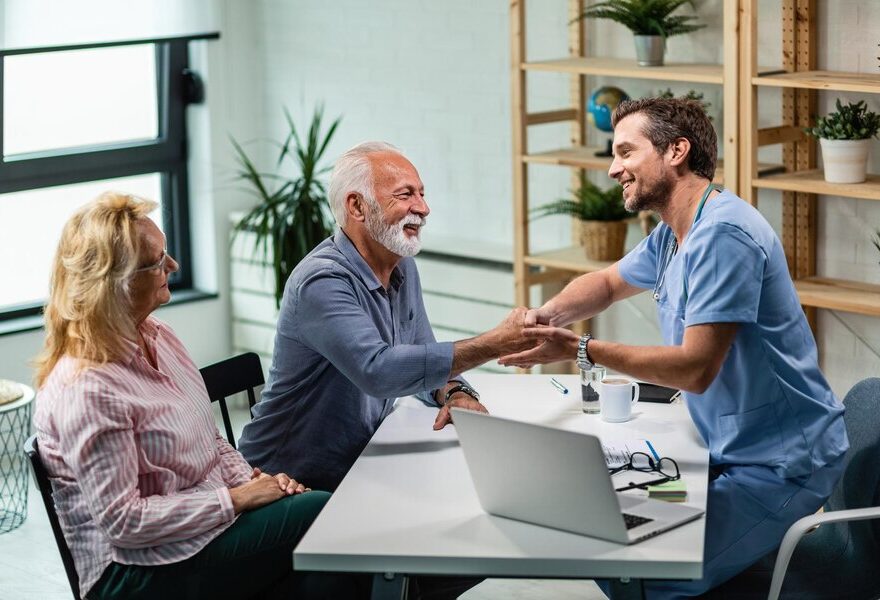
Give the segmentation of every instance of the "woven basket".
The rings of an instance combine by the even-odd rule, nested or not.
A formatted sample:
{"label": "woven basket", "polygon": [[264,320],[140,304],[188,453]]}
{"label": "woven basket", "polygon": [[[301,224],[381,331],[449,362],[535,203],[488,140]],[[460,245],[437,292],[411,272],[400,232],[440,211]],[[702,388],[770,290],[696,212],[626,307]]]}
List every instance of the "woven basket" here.
{"label": "woven basket", "polygon": [[616,261],[622,258],[624,254],[624,248],[627,230],[627,221],[581,221],[581,243],[585,250],[588,259],[598,261]]}

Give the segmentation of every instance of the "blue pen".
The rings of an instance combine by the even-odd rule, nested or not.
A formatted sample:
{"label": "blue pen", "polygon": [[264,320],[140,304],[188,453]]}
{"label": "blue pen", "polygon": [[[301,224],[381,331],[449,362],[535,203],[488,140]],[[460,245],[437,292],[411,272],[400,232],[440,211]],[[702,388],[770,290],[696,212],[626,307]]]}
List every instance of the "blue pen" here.
{"label": "blue pen", "polygon": [[660,457],[653,446],[650,441],[646,439],[645,441],[652,455],[654,456],[655,460],[660,461]]}
{"label": "blue pen", "polygon": [[568,394],[569,390],[562,384],[557,380],[555,378],[551,378],[550,381],[553,386],[563,394]]}

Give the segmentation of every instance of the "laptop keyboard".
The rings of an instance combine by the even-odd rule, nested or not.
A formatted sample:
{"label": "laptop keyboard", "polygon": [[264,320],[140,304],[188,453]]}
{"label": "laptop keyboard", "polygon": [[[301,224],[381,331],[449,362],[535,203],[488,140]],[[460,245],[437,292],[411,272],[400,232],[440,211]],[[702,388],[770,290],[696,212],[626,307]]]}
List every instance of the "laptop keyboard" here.
{"label": "laptop keyboard", "polygon": [[626,529],[628,530],[641,525],[652,521],[653,519],[643,517],[626,513],[622,513],[625,523]]}

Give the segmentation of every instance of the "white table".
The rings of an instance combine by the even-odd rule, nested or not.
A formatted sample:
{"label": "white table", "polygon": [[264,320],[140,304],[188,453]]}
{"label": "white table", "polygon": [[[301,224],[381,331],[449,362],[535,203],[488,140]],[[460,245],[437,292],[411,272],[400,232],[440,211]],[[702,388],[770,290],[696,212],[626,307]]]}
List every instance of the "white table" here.
{"label": "white table", "polygon": [[[374,597],[400,597],[400,575],[417,574],[555,578],[649,578],[690,579],[701,578],[705,517],[645,541],[627,546],[489,515],[480,508],[453,426],[434,433],[431,427],[437,411],[412,398],[404,398],[381,426],[293,554],[297,570],[369,572],[385,575],[374,586]],[[476,374],[468,378],[481,393],[484,405],[494,414],[600,435],[604,441],[624,441],[640,446],[647,437],[661,455],[677,460],[688,491],[687,503],[705,510],[708,475],[708,451],[697,433],[683,404],[638,403],[632,421],[613,425],[581,412],[578,376],[556,376],[571,392],[564,396],[551,387],[548,376]]]}

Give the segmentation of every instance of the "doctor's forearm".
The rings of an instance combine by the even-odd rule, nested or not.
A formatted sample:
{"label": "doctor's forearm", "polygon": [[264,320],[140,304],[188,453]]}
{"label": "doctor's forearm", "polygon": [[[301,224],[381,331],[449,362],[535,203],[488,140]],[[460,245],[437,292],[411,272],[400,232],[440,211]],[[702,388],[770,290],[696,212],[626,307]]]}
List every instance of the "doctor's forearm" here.
{"label": "doctor's forearm", "polygon": [[602,340],[594,339],[589,342],[589,353],[592,361],[637,379],[683,390],[693,393],[703,393],[715,377],[717,370],[702,357],[679,346],[633,346]]}
{"label": "doctor's forearm", "polygon": [[543,305],[541,311],[549,315],[550,319],[549,324],[553,326],[566,326],[576,321],[590,318],[606,309],[611,303],[611,294],[602,272],[595,272],[580,276],[567,285],[559,294]]}

